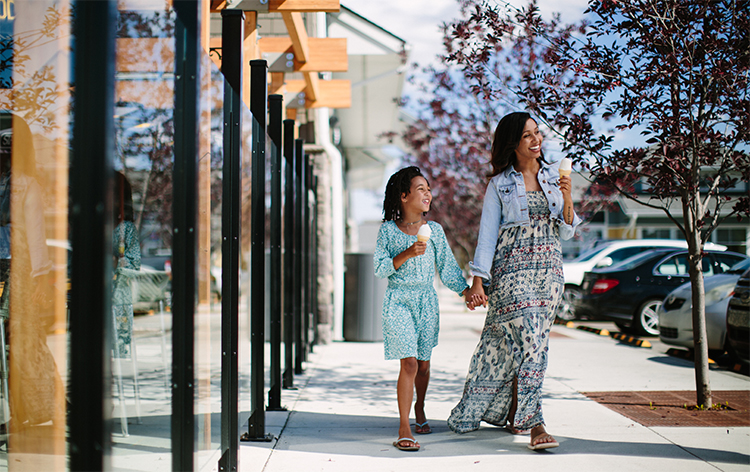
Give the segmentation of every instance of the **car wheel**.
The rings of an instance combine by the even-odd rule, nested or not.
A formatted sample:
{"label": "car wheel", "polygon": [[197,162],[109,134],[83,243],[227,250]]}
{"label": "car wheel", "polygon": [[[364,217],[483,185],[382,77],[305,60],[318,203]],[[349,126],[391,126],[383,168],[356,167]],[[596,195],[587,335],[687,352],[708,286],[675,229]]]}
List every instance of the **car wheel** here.
{"label": "car wheel", "polygon": [[577,287],[571,286],[565,286],[561,299],[556,310],[556,317],[565,321],[570,321],[577,318],[575,311],[578,301],[581,296],[581,292]]}
{"label": "car wheel", "polygon": [[635,314],[633,326],[637,334],[642,334],[658,336],[659,334],[658,321],[658,315],[657,313],[662,304],[662,299],[651,299],[641,304]]}

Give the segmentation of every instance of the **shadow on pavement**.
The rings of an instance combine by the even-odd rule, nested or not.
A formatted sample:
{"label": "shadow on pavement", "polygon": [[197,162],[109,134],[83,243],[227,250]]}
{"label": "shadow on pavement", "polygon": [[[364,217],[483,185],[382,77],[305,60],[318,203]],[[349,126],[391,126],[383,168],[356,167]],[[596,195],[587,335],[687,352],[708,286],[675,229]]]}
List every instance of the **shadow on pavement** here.
{"label": "shadow on pavement", "polygon": [[[390,444],[397,438],[393,435],[398,425],[398,419],[392,417],[362,416],[295,411],[278,440],[275,450],[331,454],[347,454],[361,456],[383,457],[383,453],[392,451],[393,456],[400,457],[404,455]],[[584,439],[555,435],[561,447],[543,452],[545,454],[576,455],[608,455],[621,457],[662,458],[678,458],[684,460],[708,461],[715,463],[747,465],[750,461],[750,455],[734,452],[698,447],[687,447],[664,443],[626,442]],[[459,435],[450,431],[444,420],[429,420],[434,432],[428,435],[414,435],[422,446],[419,456],[442,457],[497,455],[509,454],[514,455],[523,453],[540,454],[527,449],[529,435],[512,435],[501,428],[485,425],[476,431]]]}

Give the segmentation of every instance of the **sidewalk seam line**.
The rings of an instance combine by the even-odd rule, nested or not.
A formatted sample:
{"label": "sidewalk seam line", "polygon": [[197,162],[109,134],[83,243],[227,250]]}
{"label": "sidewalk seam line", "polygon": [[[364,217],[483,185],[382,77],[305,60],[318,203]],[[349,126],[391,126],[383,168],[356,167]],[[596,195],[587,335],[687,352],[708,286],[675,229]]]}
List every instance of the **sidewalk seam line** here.
{"label": "sidewalk seam line", "polygon": [[717,470],[721,471],[724,470],[720,468],[713,463],[707,460],[700,457],[693,453],[685,447],[679,444],[678,444],[661,434],[657,431],[653,429],[655,427],[645,427],[648,429],[660,437],[661,437],[669,443],[675,446],[684,451],[696,459],[703,462]]}
{"label": "sidewalk seam line", "polygon": [[[292,415],[296,411],[296,407],[299,402],[303,392],[307,385],[310,381],[314,372],[318,369],[316,364],[312,369],[308,366],[305,382],[302,385],[298,386],[298,394],[290,410],[284,423],[279,432],[279,434],[266,460],[261,469],[261,472],[265,471],[274,452],[287,426]],[[310,362],[307,363],[309,364],[313,364]]]}

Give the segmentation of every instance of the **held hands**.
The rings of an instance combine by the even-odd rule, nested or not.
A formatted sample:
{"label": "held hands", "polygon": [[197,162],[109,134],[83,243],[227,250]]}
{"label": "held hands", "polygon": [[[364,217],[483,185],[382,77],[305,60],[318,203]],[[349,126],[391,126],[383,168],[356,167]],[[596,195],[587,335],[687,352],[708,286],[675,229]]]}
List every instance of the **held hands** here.
{"label": "held hands", "polygon": [[464,295],[467,307],[472,311],[477,307],[480,306],[486,307],[488,298],[485,293],[481,277],[475,277],[472,286],[464,291]]}

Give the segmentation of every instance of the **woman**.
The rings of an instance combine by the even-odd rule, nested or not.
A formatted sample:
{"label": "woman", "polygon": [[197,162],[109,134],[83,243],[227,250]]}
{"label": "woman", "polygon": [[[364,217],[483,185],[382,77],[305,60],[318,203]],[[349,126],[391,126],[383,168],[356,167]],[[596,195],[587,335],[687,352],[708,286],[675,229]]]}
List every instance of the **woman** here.
{"label": "woman", "polygon": [[[505,116],[496,127],[491,152],[492,174],[485,196],[475,259],[470,264],[473,284],[466,298],[470,309],[474,309],[477,300],[490,305],[479,344],[472,358],[462,399],[452,412],[448,422],[452,430],[461,433],[478,429],[481,420],[497,425],[507,424],[506,428],[514,434],[530,430],[531,438],[529,448],[535,450],[558,447],[557,441],[545,431],[541,407],[541,388],[546,369],[549,332],[554,319],[554,311],[564,289],[562,256],[560,238],[571,239],[580,220],[573,210],[570,176],[560,177],[556,168],[545,161],[541,152],[542,136],[535,121],[528,113],[516,112]],[[489,284],[489,293],[485,295],[484,284]]]}
{"label": "woman", "polygon": [[115,177],[113,249],[114,262],[113,299],[112,306],[116,328],[114,354],[118,358],[130,358],[130,349],[132,344],[133,320],[132,280],[141,268],[141,252],[137,229],[134,222],[134,216],[131,185],[122,172],[116,172]]}

